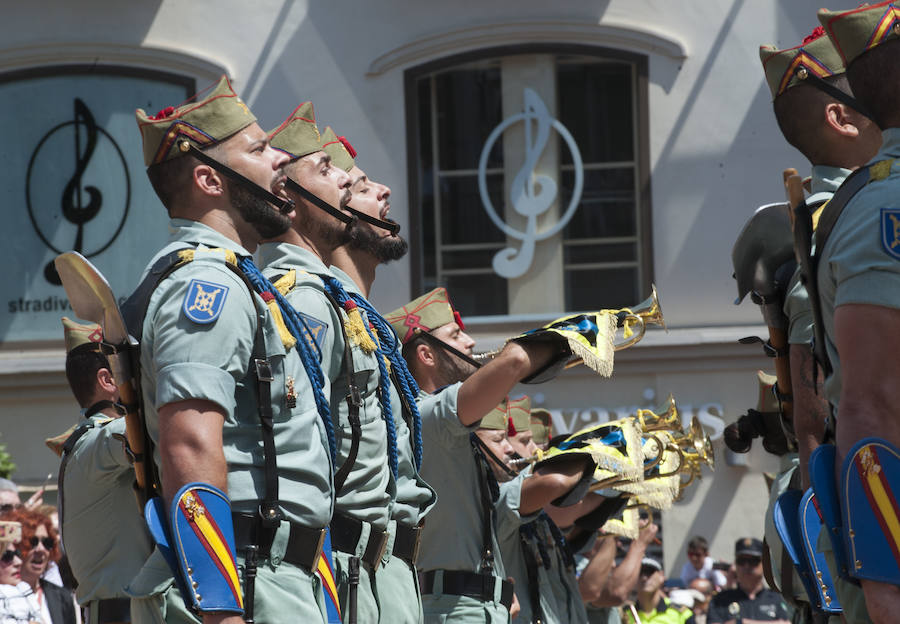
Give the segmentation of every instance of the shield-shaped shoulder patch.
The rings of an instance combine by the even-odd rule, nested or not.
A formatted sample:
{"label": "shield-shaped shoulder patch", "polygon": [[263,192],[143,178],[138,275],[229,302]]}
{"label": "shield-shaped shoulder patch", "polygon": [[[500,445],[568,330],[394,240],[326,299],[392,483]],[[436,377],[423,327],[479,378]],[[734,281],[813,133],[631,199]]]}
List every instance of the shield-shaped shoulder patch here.
{"label": "shield-shaped shoulder patch", "polygon": [[229,288],[220,284],[194,279],[189,284],[182,308],[187,318],[196,323],[207,324],[214,322],[221,313]]}
{"label": "shield-shaped shoulder patch", "polygon": [[893,209],[883,208],[881,211],[881,235],[883,248],[888,254],[896,259],[900,259],[900,209]]}

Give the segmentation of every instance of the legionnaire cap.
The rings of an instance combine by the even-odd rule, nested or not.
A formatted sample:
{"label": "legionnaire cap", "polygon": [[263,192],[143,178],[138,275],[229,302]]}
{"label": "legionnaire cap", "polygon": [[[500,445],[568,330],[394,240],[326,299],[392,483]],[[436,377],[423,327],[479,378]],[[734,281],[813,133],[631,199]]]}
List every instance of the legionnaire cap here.
{"label": "legionnaire cap", "polygon": [[738,540],[735,545],[735,557],[743,555],[757,557],[762,557],[763,551],[763,545],[761,541],[755,538],[746,537]]}
{"label": "legionnaire cap", "polygon": [[0,545],[20,542],[22,538],[22,530],[20,522],[12,521],[0,521]]}
{"label": "legionnaire cap", "polygon": [[532,408],[530,412],[530,426],[533,436],[534,443],[538,445],[542,445],[549,442],[552,425],[552,419],[549,411],[541,408]]}
{"label": "legionnaire cap", "polygon": [[344,136],[338,136],[329,125],[322,133],[322,144],[323,150],[331,157],[333,165],[349,173],[355,164],[356,151]]}
{"label": "legionnaire cap", "polygon": [[884,2],[871,6],[862,6],[851,10],[839,11],[819,10],[818,17],[846,66],[850,65],[854,60],[867,51],[886,41],[900,37],[900,9],[892,2]]}
{"label": "legionnaire cap", "polygon": [[529,396],[524,396],[518,399],[509,400],[509,414],[508,433],[511,437],[516,434],[530,429],[530,422],[531,400]]}
{"label": "legionnaire cap", "polygon": [[799,46],[781,50],[772,45],[760,46],[759,53],[773,100],[790,88],[803,84],[810,75],[825,78],[843,73],[845,69],[840,56],[822,27],[817,27]]}
{"label": "legionnaire cap", "polygon": [[311,102],[306,102],[296,107],[286,120],[280,125],[269,133],[270,140],[272,147],[286,153],[293,160],[322,150],[322,139],[316,125],[314,110]]}
{"label": "legionnaire cap", "polygon": [[508,398],[503,400],[500,404],[483,417],[479,425],[479,429],[499,430],[506,431],[508,426],[509,410],[509,403]]}
{"label": "legionnaire cap", "polygon": [[403,344],[405,344],[420,332],[429,332],[442,326],[455,321],[462,330],[466,329],[459,314],[452,306],[446,288],[439,287],[384,316],[391,325]]}
{"label": "legionnaire cap", "polygon": [[136,109],[136,119],[142,135],[145,165],[150,166],[181,156],[179,144],[184,138],[200,150],[221,142],[255,122],[256,118],[234,91],[227,77],[223,75],[219,82],[204,99],[177,107],[167,107],[151,117],[142,109]]}
{"label": "legionnaire cap", "polygon": [[78,323],[66,317],[61,318],[64,329],[65,342],[67,354],[77,347],[85,345],[93,345],[97,351],[101,351],[101,344],[103,340],[103,334],[101,326],[95,323],[85,324]]}

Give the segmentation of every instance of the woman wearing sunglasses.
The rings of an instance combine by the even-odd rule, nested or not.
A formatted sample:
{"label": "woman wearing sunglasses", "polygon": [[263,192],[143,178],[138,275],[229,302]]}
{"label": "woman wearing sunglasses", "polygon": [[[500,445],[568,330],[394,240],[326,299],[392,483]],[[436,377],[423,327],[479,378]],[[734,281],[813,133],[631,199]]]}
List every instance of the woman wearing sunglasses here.
{"label": "woman wearing sunglasses", "polygon": [[19,550],[19,546],[21,539],[21,526],[19,522],[0,521],[0,624],[44,624],[34,594],[29,585],[21,579],[22,556]]}
{"label": "woman wearing sunglasses", "polygon": [[21,552],[20,577],[29,586],[40,609],[41,620],[47,624],[77,624],[74,599],[71,592],[42,578],[50,563],[59,559],[59,553],[57,536],[49,517],[36,511],[19,508],[1,515],[0,519],[20,522],[22,526],[22,537],[17,549]]}

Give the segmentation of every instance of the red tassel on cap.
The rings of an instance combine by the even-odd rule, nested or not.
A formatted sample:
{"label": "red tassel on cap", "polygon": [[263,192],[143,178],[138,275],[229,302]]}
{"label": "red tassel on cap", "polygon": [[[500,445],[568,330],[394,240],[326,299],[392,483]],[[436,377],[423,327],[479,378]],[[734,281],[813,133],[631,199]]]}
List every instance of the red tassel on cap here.
{"label": "red tassel on cap", "polygon": [[804,38],[801,45],[805,45],[811,42],[816,40],[825,34],[825,30],[822,26],[818,26],[813,30],[811,34]]}
{"label": "red tassel on cap", "polygon": [[339,136],[338,139],[343,145],[352,158],[357,158],[357,152],[349,142],[344,136]]}
{"label": "red tassel on cap", "polygon": [[165,119],[173,115],[175,111],[175,106],[168,106],[149,118],[149,119],[154,120],[160,120]]}
{"label": "red tassel on cap", "polygon": [[516,435],[517,431],[513,423],[513,422],[512,418],[508,418],[508,436],[512,437]]}
{"label": "red tassel on cap", "polygon": [[454,309],[453,314],[454,320],[461,330],[465,331],[465,326],[458,311]]}

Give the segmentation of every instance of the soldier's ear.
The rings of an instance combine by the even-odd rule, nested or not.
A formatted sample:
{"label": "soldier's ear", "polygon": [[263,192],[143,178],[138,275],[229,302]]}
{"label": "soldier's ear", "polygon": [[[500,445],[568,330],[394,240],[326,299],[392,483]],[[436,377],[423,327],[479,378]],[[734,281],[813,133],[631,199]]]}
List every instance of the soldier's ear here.
{"label": "soldier's ear", "polygon": [[96,376],[97,384],[102,391],[106,393],[117,393],[118,391],[117,385],[113,376],[109,368],[99,368]]}
{"label": "soldier's ear", "polygon": [[192,170],[192,182],[203,194],[211,196],[222,196],[225,191],[225,184],[224,179],[216,170],[209,166],[204,164],[199,164]]}
{"label": "soldier's ear", "polygon": [[859,129],[857,125],[857,117],[858,113],[848,106],[844,104],[836,102],[831,102],[825,106],[825,121],[827,126],[833,131],[844,137],[851,138],[855,138],[859,136]]}
{"label": "soldier's ear", "polygon": [[416,358],[421,364],[432,368],[436,366],[436,360],[434,352],[427,344],[420,344],[415,347]]}

